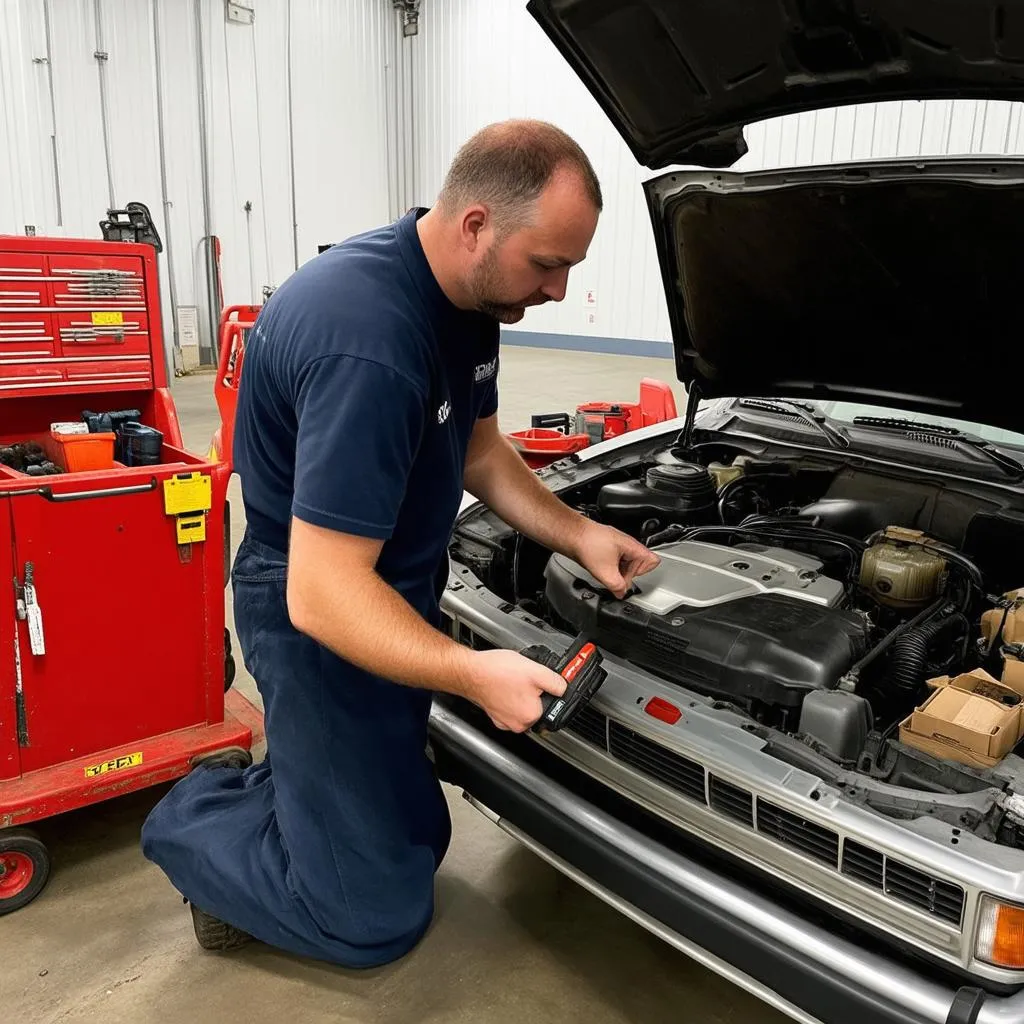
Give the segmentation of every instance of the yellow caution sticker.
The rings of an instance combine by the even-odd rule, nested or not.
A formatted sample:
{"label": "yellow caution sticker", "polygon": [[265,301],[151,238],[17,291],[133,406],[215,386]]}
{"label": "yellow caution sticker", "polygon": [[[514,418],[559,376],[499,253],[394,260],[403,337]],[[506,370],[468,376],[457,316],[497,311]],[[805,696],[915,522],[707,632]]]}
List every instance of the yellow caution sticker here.
{"label": "yellow caution sticker", "polygon": [[212,481],[210,475],[199,472],[177,474],[165,480],[163,484],[165,511],[167,515],[178,515],[193,514],[209,510],[212,506]]}
{"label": "yellow caution sticker", "polygon": [[177,544],[185,544],[205,541],[206,537],[205,527],[206,521],[204,513],[197,515],[183,515],[176,517]]}
{"label": "yellow caution sticker", "polygon": [[124,317],[123,312],[117,311],[93,311],[91,314],[91,321],[94,326],[119,326],[124,324]]}
{"label": "yellow caution sticker", "polygon": [[126,755],[95,765],[84,768],[85,778],[93,778],[101,775],[134,767],[141,765],[143,761],[143,752],[137,752]]}

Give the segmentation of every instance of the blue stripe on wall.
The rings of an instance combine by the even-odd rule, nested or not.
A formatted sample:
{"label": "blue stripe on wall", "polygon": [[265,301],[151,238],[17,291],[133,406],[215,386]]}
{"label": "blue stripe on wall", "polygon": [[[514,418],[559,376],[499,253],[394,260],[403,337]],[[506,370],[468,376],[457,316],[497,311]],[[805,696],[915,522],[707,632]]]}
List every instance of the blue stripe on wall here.
{"label": "blue stripe on wall", "polygon": [[671,359],[673,355],[672,345],[667,342],[620,338],[612,338],[552,333],[538,333],[503,329],[501,333],[502,344],[543,348],[638,356],[658,357]]}

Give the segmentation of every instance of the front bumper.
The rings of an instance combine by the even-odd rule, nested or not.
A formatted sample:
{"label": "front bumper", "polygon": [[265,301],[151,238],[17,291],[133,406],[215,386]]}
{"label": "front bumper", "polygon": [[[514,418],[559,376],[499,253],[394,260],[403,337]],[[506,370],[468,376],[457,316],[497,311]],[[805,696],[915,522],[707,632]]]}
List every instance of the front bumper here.
{"label": "front bumper", "polygon": [[431,744],[441,778],[456,784],[503,829],[615,907],[695,959],[799,1021],[833,1024],[1024,1024],[1024,990],[1003,996],[947,981],[923,966],[921,970],[808,920],[757,889],[648,836],[497,743],[449,707],[436,701],[431,717]]}

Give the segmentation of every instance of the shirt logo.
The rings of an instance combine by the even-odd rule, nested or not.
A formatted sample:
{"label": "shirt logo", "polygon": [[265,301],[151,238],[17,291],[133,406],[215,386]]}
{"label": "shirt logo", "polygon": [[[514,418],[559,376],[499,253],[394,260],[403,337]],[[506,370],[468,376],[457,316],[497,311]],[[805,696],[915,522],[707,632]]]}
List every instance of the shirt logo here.
{"label": "shirt logo", "polygon": [[450,402],[446,400],[442,404],[438,409],[437,414],[437,418],[438,424],[444,424],[450,416],[451,410]]}
{"label": "shirt logo", "polygon": [[489,362],[477,365],[474,370],[474,380],[477,384],[494,376],[497,370],[498,361],[497,356]]}

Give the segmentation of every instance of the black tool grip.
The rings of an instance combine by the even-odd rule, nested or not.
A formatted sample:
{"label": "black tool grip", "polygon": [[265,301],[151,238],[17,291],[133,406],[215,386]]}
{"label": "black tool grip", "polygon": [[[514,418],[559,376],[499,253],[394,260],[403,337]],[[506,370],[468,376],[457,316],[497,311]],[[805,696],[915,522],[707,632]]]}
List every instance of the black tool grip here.
{"label": "black tool grip", "polygon": [[542,714],[532,727],[533,731],[557,731],[566,726],[589,702],[606,679],[607,673],[601,666],[602,656],[594,644],[581,634],[567,650],[560,656],[542,645],[531,646],[522,652],[525,656],[545,665],[562,676],[566,683],[566,689],[561,697],[546,693],[541,695]]}

